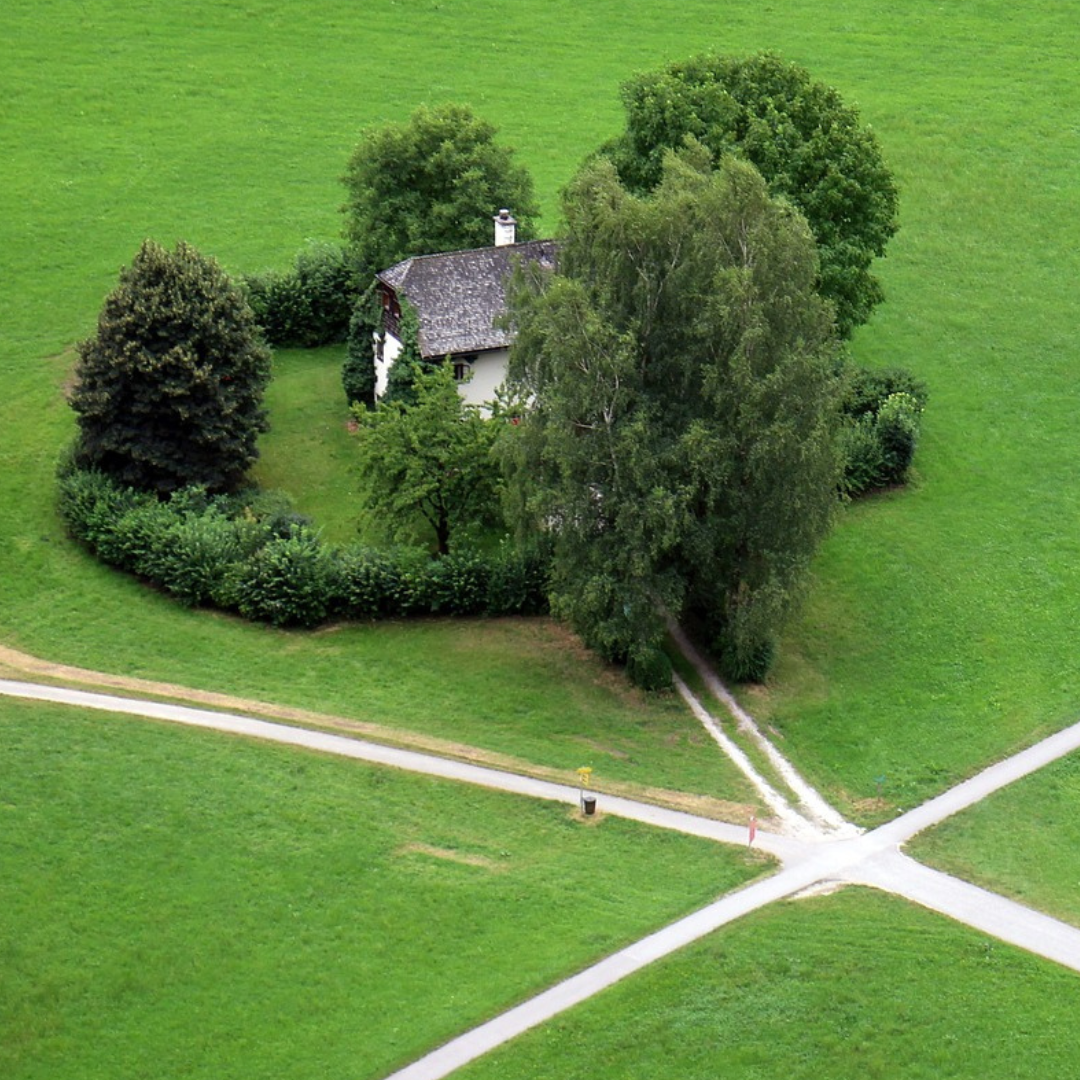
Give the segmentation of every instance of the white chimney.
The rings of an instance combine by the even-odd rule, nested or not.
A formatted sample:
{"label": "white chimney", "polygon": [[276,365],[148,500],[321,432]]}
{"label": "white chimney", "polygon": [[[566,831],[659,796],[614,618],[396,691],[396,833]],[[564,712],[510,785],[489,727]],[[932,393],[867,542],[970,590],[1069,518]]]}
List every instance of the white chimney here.
{"label": "white chimney", "polygon": [[504,208],[499,211],[498,215],[494,217],[494,245],[498,247],[511,245],[515,244],[515,233],[516,221],[510,214],[509,210]]}

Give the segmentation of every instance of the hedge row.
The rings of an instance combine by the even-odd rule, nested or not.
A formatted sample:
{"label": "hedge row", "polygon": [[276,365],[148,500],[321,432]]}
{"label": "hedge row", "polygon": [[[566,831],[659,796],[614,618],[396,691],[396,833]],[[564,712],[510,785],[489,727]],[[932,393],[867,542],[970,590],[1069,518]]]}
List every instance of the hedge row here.
{"label": "hedge row", "polygon": [[384,551],[357,547],[336,548],[323,544],[318,533],[280,498],[257,492],[209,498],[201,489],[183,489],[166,501],[117,484],[103,473],[66,467],[59,477],[60,507],[71,534],[107,563],[155,583],[184,604],[213,606],[278,626],[312,627],[331,618],[372,619],[421,615],[539,614],[547,611],[547,561],[538,553],[524,553],[508,548],[491,557],[466,551],[435,559],[408,549]]}

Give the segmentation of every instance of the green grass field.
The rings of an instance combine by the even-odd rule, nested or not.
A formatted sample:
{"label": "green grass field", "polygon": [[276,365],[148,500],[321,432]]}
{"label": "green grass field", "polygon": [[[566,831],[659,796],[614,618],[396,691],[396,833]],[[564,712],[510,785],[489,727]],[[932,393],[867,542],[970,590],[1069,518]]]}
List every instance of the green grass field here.
{"label": "green grass field", "polygon": [[[406,115],[418,102],[461,98],[494,120],[533,171],[552,230],[557,191],[582,155],[619,125],[617,83],[628,73],[703,49],[777,49],[838,87],[877,131],[902,188],[902,229],[880,269],[889,300],[853,343],[858,359],[907,365],[929,382],[932,398],[912,488],[850,509],[821,555],[808,605],[786,639],[776,676],[752,702],[785,736],[785,747],[836,796],[854,802],[875,793],[877,776],[890,803],[907,805],[1076,713],[1080,676],[1071,643],[1077,582],[1077,440],[1072,427],[1073,321],[1078,189],[1075,167],[1080,90],[1071,74],[1080,28],[1059,4],[890,7],[868,0],[843,6],[692,3],[453,5],[321,2],[299,15],[276,3],[157,5],[150,17],[136,4],[59,2],[4,7],[5,153],[0,180],[12,210],[1,223],[0,372],[5,437],[0,512],[4,551],[0,622],[8,642],[57,659],[178,679],[191,678],[191,653],[214,657],[204,680],[230,690],[250,681],[249,631],[208,616],[178,612],[70,549],[57,525],[49,492],[53,462],[73,429],[59,392],[71,365],[70,343],[89,332],[102,298],[143,237],[186,238],[237,271],[285,265],[306,237],[331,238],[338,232],[339,174],[363,124]],[[365,692],[364,681],[344,669],[299,704]],[[303,658],[279,651],[276,662],[300,675]]]}
{"label": "green grass field", "polygon": [[575,810],[251,742],[99,714],[9,702],[0,706],[0,1070],[6,1080],[67,1077],[379,1077],[432,1045],[768,868],[765,858],[610,818],[581,819]]}
{"label": "green grass field", "polygon": [[1075,810],[1080,800],[1080,759],[1071,754],[916,838],[908,850],[921,860],[1080,926],[1080,821]]}
{"label": "green grass field", "polygon": [[1080,1000],[1080,986],[1074,974],[945,921],[905,902],[866,890],[850,889],[830,897],[785,903],[756,913],[623,983],[461,1070],[460,1080],[592,1078],[596,1080],[713,1080],[762,1080],[768,1078],[851,1080],[1009,1080],[1072,1075],[1080,1042],[1074,1019]]}
{"label": "green grass field", "polygon": [[[337,236],[343,165],[364,124],[405,117],[420,101],[464,100],[497,124],[531,170],[552,232],[559,190],[583,155],[619,127],[618,82],[631,73],[704,50],[777,50],[838,88],[875,128],[901,185],[901,230],[879,270],[889,299],[852,343],[857,360],[910,367],[932,394],[912,485],[848,508],[815,564],[813,587],[767,685],[742,696],[782,736],[782,748],[847,811],[869,819],[912,805],[993,759],[1077,718],[1080,666],[1074,644],[1080,581],[1080,439],[1075,426],[1075,282],[1079,276],[1080,25],[1070,4],[809,2],[540,2],[317,0],[301,9],[272,0],[139,4],[125,0],[14,0],[0,8],[3,87],[0,248],[0,641],[54,660],[304,706],[458,739],[562,769],[592,763],[600,775],[742,799],[744,789],[676,702],[636,697],[548,624],[429,622],[286,634],[178,606],[97,564],[66,540],[52,504],[52,471],[74,427],[63,397],[75,341],[91,332],[101,301],[144,237],[188,240],[237,273],[287,265],[305,239]],[[956,1075],[993,1060],[1002,1076],[1065,1075],[1077,1047],[1046,1032],[1075,1002],[1072,978],[892,902],[843,897],[768,913],[702,947],[729,949],[732,977],[750,979],[766,953],[811,959],[775,968],[736,1027],[762,1017],[762,1050],[749,1043],[741,1075],[808,1075],[855,1031],[868,1049],[847,1054],[849,1075]],[[293,492],[334,538],[349,538],[347,440],[334,418],[341,392],[329,356],[279,354],[271,404],[295,461],[268,453],[259,477]],[[939,1009],[912,1027],[918,992],[878,1031],[865,1004],[825,1042],[808,1041],[837,995],[860,994],[861,956],[875,953],[878,1002],[911,979]],[[650,1025],[624,1027],[618,1061],[646,1063],[651,1031],[691,1048],[702,1032],[677,986],[643,981]],[[1075,875],[1070,856],[1053,845],[1015,874],[1030,896],[1057,908]],[[594,1070],[602,1044],[590,1056],[555,1038],[551,1075]],[[1007,874],[990,865],[1000,819],[962,858],[1007,886]],[[51,983],[25,1004],[20,1023],[49,1037]],[[334,404],[288,415],[299,386],[325,386]],[[805,1006],[786,998],[789,975],[823,970]],[[297,978],[272,1004],[281,1011],[312,999],[312,982]],[[935,964],[929,941],[958,951],[965,962]],[[831,919],[859,924],[827,934],[832,953],[814,951]],[[372,1043],[385,1064],[400,1053],[387,1033]],[[709,981],[714,966],[689,959],[685,978]],[[1061,881],[1043,893],[1026,882],[1036,871]],[[58,1076],[39,1042],[31,1067]],[[877,948],[893,929],[908,947]],[[345,466],[345,482],[328,482],[326,470]],[[59,771],[50,790],[71,799]]]}

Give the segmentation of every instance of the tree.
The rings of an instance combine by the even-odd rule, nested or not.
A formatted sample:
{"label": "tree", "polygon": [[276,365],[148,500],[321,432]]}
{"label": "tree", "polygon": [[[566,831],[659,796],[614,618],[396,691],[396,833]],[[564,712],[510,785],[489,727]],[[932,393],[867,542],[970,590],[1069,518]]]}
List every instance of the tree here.
{"label": "tree", "polygon": [[348,191],[344,235],[353,248],[363,272],[374,273],[410,256],[491,245],[493,217],[503,207],[511,209],[518,223],[518,237],[532,238],[532,220],[538,213],[528,172],[513,161],[512,151],[495,143],[496,129],[463,105],[445,104],[434,108],[420,107],[406,123],[391,123],[368,131],[351,156],[343,181]]}
{"label": "tree", "polygon": [[268,426],[261,402],[270,374],[270,355],[257,329],[250,308],[217,263],[181,241],[172,253],[147,239],[104,304],[95,336],[78,345],[77,380],[71,403],[78,415],[79,431],[75,448],[75,464],[102,470],[128,485],[162,494],[193,483],[215,492],[236,489],[257,456],[256,439]]}
{"label": "tree", "polygon": [[418,514],[433,531],[439,556],[450,553],[451,543],[475,527],[492,521],[499,511],[499,469],[490,451],[500,428],[497,422],[484,420],[476,407],[466,404],[458,392],[452,369],[445,364],[416,370],[413,404],[400,399],[382,403],[374,412],[355,407],[361,451],[359,468],[367,490],[369,510],[388,525],[388,531],[396,537],[411,537]]}
{"label": "tree", "polygon": [[796,597],[809,560],[831,519],[840,467],[833,329],[829,307],[816,293],[817,253],[805,221],[790,206],[771,198],[754,167],[725,157],[714,173],[701,151],[667,157],[658,186],[649,198],[629,194],[607,160],[590,163],[563,195],[567,231],[558,272],[551,280],[519,278],[509,300],[517,334],[510,361],[509,385],[523,403],[523,421],[503,445],[512,514],[521,530],[550,530],[554,544],[552,604],[603,657],[627,663],[633,677],[649,686],[671,680],[659,647],[664,632],[663,611],[697,616],[732,673],[751,673]]}
{"label": "tree", "polygon": [[652,189],[660,181],[664,153],[693,140],[706,146],[715,159],[733,151],[754,164],[764,177],[772,194],[786,197],[803,212],[818,244],[820,257],[820,293],[835,304],[838,330],[844,338],[865,321],[884,295],[870,268],[897,230],[897,189],[872,131],[861,124],[857,110],[844,104],[837,91],[812,79],[806,70],[769,52],[747,58],[703,56],[631,79],[621,90],[627,114],[626,132],[600,150],[614,161],[624,183],[638,194]]}

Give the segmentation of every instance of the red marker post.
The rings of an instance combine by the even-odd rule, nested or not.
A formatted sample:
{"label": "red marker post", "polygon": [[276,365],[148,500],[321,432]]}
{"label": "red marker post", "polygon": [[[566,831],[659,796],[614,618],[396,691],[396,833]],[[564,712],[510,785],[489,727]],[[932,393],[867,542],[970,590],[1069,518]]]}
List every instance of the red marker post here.
{"label": "red marker post", "polygon": [[752,813],[748,827],[748,848],[752,846],[756,835],[757,826],[756,813]]}

